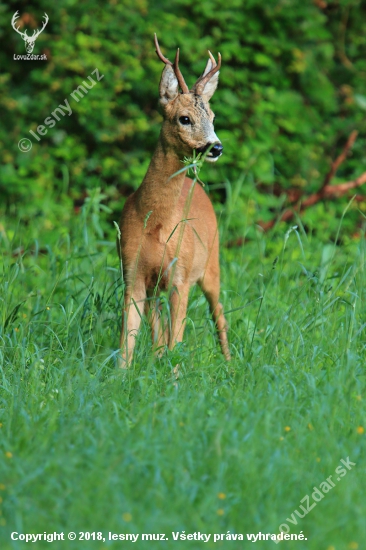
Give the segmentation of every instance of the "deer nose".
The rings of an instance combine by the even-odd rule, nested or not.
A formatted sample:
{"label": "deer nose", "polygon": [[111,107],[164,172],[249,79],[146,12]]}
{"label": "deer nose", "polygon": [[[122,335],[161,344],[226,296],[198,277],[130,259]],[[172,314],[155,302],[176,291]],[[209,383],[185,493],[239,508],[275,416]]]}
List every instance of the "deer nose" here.
{"label": "deer nose", "polygon": [[220,156],[221,155],[223,150],[223,147],[220,142],[213,144],[212,143],[208,143],[204,146],[196,149],[197,152],[202,153],[206,152],[209,149],[208,157],[212,157],[216,158]]}
{"label": "deer nose", "polygon": [[221,155],[223,150],[223,147],[221,143],[216,143],[210,150],[210,154],[215,158]]}

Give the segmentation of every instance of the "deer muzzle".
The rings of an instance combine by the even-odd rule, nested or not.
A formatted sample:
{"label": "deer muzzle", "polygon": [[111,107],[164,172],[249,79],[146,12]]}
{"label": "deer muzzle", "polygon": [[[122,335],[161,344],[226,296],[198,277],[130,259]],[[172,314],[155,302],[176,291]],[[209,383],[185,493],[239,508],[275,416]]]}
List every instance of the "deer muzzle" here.
{"label": "deer muzzle", "polygon": [[196,149],[197,153],[204,153],[208,151],[206,158],[208,160],[217,160],[218,157],[220,157],[223,151],[223,147],[221,143],[219,142],[212,144],[213,143],[208,143],[204,146]]}

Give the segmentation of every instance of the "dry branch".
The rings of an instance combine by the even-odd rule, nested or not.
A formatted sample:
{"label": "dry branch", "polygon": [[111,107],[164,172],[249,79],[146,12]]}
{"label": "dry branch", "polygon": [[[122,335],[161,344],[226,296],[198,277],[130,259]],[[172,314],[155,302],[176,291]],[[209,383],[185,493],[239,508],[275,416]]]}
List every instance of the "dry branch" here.
{"label": "dry branch", "polygon": [[321,189],[324,189],[329,184],[331,180],[335,175],[339,167],[342,163],[347,157],[348,153],[357,139],[358,133],[355,129],[350,135],[341,153],[337,158],[332,164],[331,168],[325,178]]}
{"label": "dry branch", "polygon": [[[268,231],[277,223],[281,221],[288,221],[292,219],[296,213],[301,213],[306,209],[324,199],[333,200],[342,196],[351,190],[357,188],[366,183],[366,171],[354,180],[334,185],[329,185],[331,180],[335,175],[339,167],[344,161],[357,138],[358,132],[354,130],[350,135],[341,153],[332,164],[330,170],[326,175],[320,189],[306,198],[302,199],[298,189],[294,188],[284,191],[287,195],[290,202],[293,206],[282,213],[279,218],[275,218],[267,222],[261,221],[257,223],[264,231]],[[246,238],[241,237],[226,244],[227,247],[233,247],[240,246],[246,242]]]}

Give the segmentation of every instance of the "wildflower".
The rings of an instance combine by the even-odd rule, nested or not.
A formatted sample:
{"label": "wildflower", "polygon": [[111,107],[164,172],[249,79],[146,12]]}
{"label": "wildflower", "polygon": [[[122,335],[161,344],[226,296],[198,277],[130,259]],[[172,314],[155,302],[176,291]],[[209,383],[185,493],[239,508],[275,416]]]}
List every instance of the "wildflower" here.
{"label": "wildflower", "polygon": [[13,454],[9,451],[6,451],[8,452],[5,452],[5,456],[8,458],[12,458]]}
{"label": "wildflower", "polygon": [[130,522],[132,519],[132,514],[127,512],[122,514],[122,519],[126,522]]}
{"label": "wildflower", "polygon": [[223,512],[225,511],[221,508],[217,510],[217,515],[222,516],[223,516],[225,512]]}
{"label": "wildflower", "polygon": [[224,500],[226,498],[226,494],[222,492],[219,492],[221,493],[217,493],[219,494],[217,495],[219,499]]}
{"label": "wildflower", "polygon": [[284,430],[287,432],[289,432],[291,429],[291,427],[289,426],[285,426]]}
{"label": "wildflower", "polygon": [[356,430],[358,434],[363,434],[365,431],[364,427],[362,426],[358,426]]}
{"label": "wildflower", "polygon": [[310,423],[308,424],[308,428],[310,431],[314,430],[314,428],[312,424]]}

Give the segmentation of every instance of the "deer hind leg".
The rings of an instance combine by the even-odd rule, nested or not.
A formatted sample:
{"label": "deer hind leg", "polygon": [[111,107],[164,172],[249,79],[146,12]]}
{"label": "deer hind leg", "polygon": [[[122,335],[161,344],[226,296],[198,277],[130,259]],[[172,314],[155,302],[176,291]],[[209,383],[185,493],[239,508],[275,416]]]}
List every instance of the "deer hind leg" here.
{"label": "deer hind leg", "polygon": [[145,313],[148,318],[150,324],[153,348],[157,355],[161,355],[163,352],[163,346],[168,343],[168,327],[162,318],[161,310],[161,306],[159,303],[159,295],[155,292],[151,290],[147,290],[147,300],[145,303]]}
{"label": "deer hind leg", "polygon": [[120,342],[120,347],[122,351],[122,359],[119,366],[122,368],[128,368],[131,361],[135,345],[135,341],[141,322],[141,318],[143,310],[143,304],[146,298],[146,289],[144,283],[136,281],[133,288],[126,288],[124,299],[124,304],[122,312],[122,326]]}
{"label": "deer hind leg", "polygon": [[[218,274],[212,274],[212,272],[207,271],[202,281],[199,283],[209,304],[210,311],[217,330],[219,340],[222,352],[226,360],[231,360],[227,335],[227,323],[223,311],[223,305],[219,302],[220,286],[220,279]],[[214,272],[219,273],[218,269]]]}

